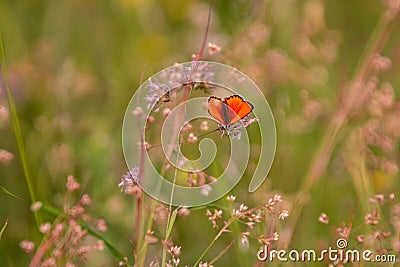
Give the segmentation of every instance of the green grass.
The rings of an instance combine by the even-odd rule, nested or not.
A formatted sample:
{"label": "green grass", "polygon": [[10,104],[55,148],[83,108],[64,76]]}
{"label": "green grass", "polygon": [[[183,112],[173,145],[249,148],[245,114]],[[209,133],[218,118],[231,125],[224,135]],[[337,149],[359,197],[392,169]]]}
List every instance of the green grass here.
{"label": "green grass", "polygon": [[[171,257],[159,243],[146,245],[146,226],[150,226],[158,240],[171,239],[175,245],[182,246],[181,266],[212,260],[216,266],[254,265],[260,244],[251,237],[248,250],[239,246],[240,234],[225,233],[215,240],[219,230],[213,229],[205,214],[206,209],[221,209],[236,233],[247,229],[240,223],[236,223],[229,215],[231,208],[224,198],[206,208],[192,209],[189,217],[171,216],[167,225],[154,222],[147,212],[156,202],[146,195],[139,209],[134,197],[123,195],[117,185],[127,169],[123,156],[121,141],[122,122],[126,107],[141,81],[176,62],[190,61],[192,53],[197,53],[201,45],[207,20],[209,2],[197,0],[183,1],[144,0],[102,1],[17,1],[5,0],[0,7],[1,61],[0,106],[5,106],[9,112],[8,118],[0,120],[0,148],[14,153],[14,159],[5,165],[0,161],[0,256],[0,266],[27,266],[31,259],[18,245],[24,239],[34,240],[36,247],[45,241],[37,226],[61,216],[67,176],[73,174],[81,184],[80,192],[70,201],[79,200],[79,194],[88,193],[93,201],[87,211],[93,218],[104,218],[109,226],[106,233],[99,234],[91,225],[87,225],[91,235],[104,241],[106,249],[89,256],[91,266],[114,266],[126,256],[132,265],[137,244],[145,244],[146,266],[156,257],[163,263]],[[353,226],[348,240],[351,247],[377,249],[391,246],[390,240],[400,234],[392,223],[391,208],[398,200],[380,205],[368,201],[376,193],[388,194],[400,192],[399,173],[388,171],[386,159],[399,166],[399,135],[389,123],[391,118],[399,117],[398,103],[400,78],[398,60],[399,32],[396,26],[398,19],[383,15],[386,8],[382,1],[333,1],[311,0],[289,1],[216,1],[208,38],[222,47],[221,53],[204,58],[234,66],[250,76],[263,91],[273,111],[277,128],[277,152],[269,177],[257,192],[249,194],[247,189],[256,160],[252,158],[245,176],[233,191],[237,204],[243,203],[251,208],[262,204],[277,191],[283,195],[283,207],[291,212],[288,219],[277,223],[269,219],[251,231],[259,234],[277,231],[282,238],[273,244],[278,248],[317,248],[334,246],[338,236],[335,229],[345,223]],[[384,109],[381,116],[374,116],[370,101],[358,104],[367,86],[356,87],[358,82],[364,83],[375,75],[381,83],[390,83],[393,87],[396,105]],[[378,120],[377,132],[391,138],[394,148],[387,150],[367,140],[365,125]],[[376,230],[391,231],[392,237],[370,244],[359,244],[355,239],[357,235],[371,233]],[[371,70],[371,58],[376,52],[391,59],[391,69],[381,73]],[[382,222],[374,227],[364,225],[364,218],[373,208],[380,212]],[[45,203],[43,210],[33,213],[29,208],[36,200]],[[330,225],[318,223],[318,216],[324,212],[330,217]],[[188,146],[184,150],[195,158],[199,151]],[[223,164],[218,161],[209,171],[221,171]],[[137,215],[141,212],[139,235],[135,228]],[[154,150],[161,171],[162,157]],[[252,150],[257,151],[258,140],[254,140]],[[378,158],[378,163],[372,161],[371,152]]]}

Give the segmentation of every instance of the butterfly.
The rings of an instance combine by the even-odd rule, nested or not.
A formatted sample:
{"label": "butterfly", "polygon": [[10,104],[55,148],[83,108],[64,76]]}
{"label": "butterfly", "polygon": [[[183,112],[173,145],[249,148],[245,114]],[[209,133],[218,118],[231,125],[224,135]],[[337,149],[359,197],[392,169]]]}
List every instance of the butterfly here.
{"label": "butterfly", "polygon": [[215,96],[210,96],[208,99],[208,113],[212,116],[217,120],[224,126],[230,125],[235,123],[247,116],[252,111],[254,107],[251,103],[244,100],[241,96],[237,95],[233,95],[222,99]]}

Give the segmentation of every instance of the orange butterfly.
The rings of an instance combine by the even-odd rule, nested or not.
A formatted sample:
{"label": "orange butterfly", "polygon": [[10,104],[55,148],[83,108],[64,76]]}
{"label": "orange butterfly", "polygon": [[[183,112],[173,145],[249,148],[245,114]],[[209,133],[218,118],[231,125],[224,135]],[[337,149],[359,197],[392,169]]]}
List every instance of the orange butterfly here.
{"label": "orange butterfly", "polygon": [[226,126],[232,124],[233,124],[242,119],[246,116],[252,111],[254,107],[251,103],[244,100],[241,96],[237,95],[233,95],[222,99],[215,96],[210,96],[208,99],[208,105],[209,103],[208,110],[209,114],[219,121],[222,125]]}

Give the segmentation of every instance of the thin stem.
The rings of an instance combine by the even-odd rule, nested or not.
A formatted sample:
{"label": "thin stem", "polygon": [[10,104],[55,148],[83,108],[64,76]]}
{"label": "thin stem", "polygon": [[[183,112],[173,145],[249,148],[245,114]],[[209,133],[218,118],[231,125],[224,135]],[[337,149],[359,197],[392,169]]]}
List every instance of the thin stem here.
{"label": "thin stem", "polygon": [[213,11],[214,3],[216,1],[212,0],[211,0],[208,17],[207,24],[205,31],[205,33],[203,37],[202,44],[200,48],[199,52],[196,58],[196,60],[200,60],[202,58],[207,41],[208,34],[210,25],[211,23],[211,19]]}
{"label": "thin stem", "polygon": [[248,211],[243,212],[238,216],[233,217],[228,220],[210,243],[205,250],[201,255],[193,266],[196,267],[208,252],[220,236],[225,232],[227,232],[226,230],[231,224],[247,214],[249,214],[259,209],[261,209],[265,206],[257,206],[252,208],[247,210]]}
{"label": "thin stem", "polygon": [[[17,112],[15,104],[11,91],[6,61],[5,50],[1,33],[0,34],[0,56],[2,75],[7,95],[9,107],[13,125],[14,130],[14,134],[16,138],[19,154],[23,169],[25,180],[27,185],[30,198],[32,204],[36,202],[36,196],[33,188],[33,184],[28,166],[25,150],[23,138],[20,126]],[[34,212],[35,220],[38,227],[41,225],[42,220],[40,215],[38,212]]]}
{"label": "thin stem", "polygon": [[209,262],[209,264],[213,264],[218,260],[220,260],[218,259],[224,255],[222,254],[225,254],[234,243],[236,240],[236,238],[235,238],[230,241],[232,242],[229,242],[227,246],[215,257]]}
{"label": "thin stem", "polygon": [[29,266],[30,267],[35,267],[39,265],[40,263],[40,261],[44,255],[57,240],[59,236],[59,232],[58,234],[54,234],[38,249],[31,262]]}
{"label": "thin stem", "polygon": [[[170,236],[171,232],[171,230],[175,221],[175,217],[172,219],[171,217],[172,205],[173,198],[175,185],[176,181],[177,172],[177,168],[175,168],[175,172],[173,182],[173,186],[170,199],[169,211],[169,215],[168,217],[166,231],[164,241],[162,245],[163,245],[162,258],[162,266],[165,266],[166,262],[166,257],[167,253],[166,252],[167,248],[166,247],[167,241]],[[175,214],[176,217],[177,210],[175,210]]]}
{"label": "thin stem", "polygon": [[0,231],[0,241],[2,237],[2,236],[5,231],[6,228],[8,224],[8,220],[7,218],[3,226]]}
{"label": "thin stem", "polygon": [[[181,123],[184,118],[185,112],[185,103],[188,99],[192,90],[193,84],[187,84],[181,102],[183,104],[180,108],[184,111],[176,113],[181,116],[176,116],[175,124],[174,128],[175,128],[170,140],[169,147],[166,153],[163,166],[160,175],[163,177],[166,171],[165,167],[168,160],[173,152],[179,132],[179,127]],[[211,0],[206,29],[203,38],[202,44],[198,54],[195,60],[198,61],[201,59],[206,45],[212,13],[213,12],[214,0]],[[143,246],[139,254],[146,255],[147,253],[148,243],[145,238]],[[162,260],[162,267],[165,267],[166,261],[166,246],[163,245]],[[153,218],[150,214],[148,218],[147,231],[151,230],[153,223]],[[150,212],[152,213],[154,209],[156,204],[156,200],[152,199],[151,204]],[[144,261],[143,259],[137,263],[139,267],[143,266]],[[169,211],[168,221],[170,221],[171,213],[171,208]],[[167,224],[167,229],[169,228]]]}

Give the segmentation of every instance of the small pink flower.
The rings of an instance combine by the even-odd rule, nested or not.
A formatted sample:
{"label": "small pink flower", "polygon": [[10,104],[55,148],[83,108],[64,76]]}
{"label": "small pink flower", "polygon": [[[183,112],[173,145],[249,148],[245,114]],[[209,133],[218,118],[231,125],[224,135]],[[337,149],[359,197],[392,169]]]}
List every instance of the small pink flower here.
{"label": "small pink flower", "polygon": [[362,243],[364,242],[364,235],[361,234],[356,237],[357,242]]}
{"label": "small pink flower", "polygon": [[26,253],[30,253],[33,252],[35,245],[32,241],[26,240],[24,240],[20,242],[20,246]]}
{"label": "small pink flower", "polygon": [[0,162],[4,164],[5,165],[9,163],[14,157],[15,156],[11,153],[5,150],[1,149],[0,150]]}
{"label": "small pink flower", "polygon": [[232,203],[235,201],[236,197],[233,195],[231,195],[227,197],[227,200]]}
{"label": "small pink flower", "polygon": [[278,216],[280,220],[284,220],[285,219],[289,216],[289,212],[286,210],[282,210],[279,214],[279,216]]}
{"label": "small pink flower", "polygon": [[208,53],[210,56],[221,51],[221,47],[214,43],[209,42],[208,45]]}
{"label": "small pink flower", "polygon": [[99,231],[104,232],[108,231],[107,230],[107,227],[106,223],[104,219],[100,219],[96,221],[96,227]]}
{"label": "small pink flower", "polygon": [[31,211],[34,212],[38,211],[42,207],[43,203],[39,201],[38,201],[34,203],[33,203],[30,208],[31,208]]}
{"label": "small pink flower", "polygon": [[200,124],[200,129],[201,131],[205,131],[209,130],[208,122],[206,121],[202,121],[201,126]]}
{"label": "small pink flower", "polygon": [[143,115],[144,112],[142,108],[140,107],[136,107],[132,112],[132,114],[136,116],[140,116]]}
{"label": "small pink flower", "polygon": [[319,216],[318,221],[324,224],[328,224],[330,219],[327,215],[326,213],[323,213]]}
{"label": "small pink flower", "polygon": [[45,234],[49,232],[51,228],[51,225],[48,221],[47,223],[43,224],[39,227],[39,231],[44,234]]}
{"label": "small pink flower", "polygon": [[84,194],[81,199],[80,201],[82,205],[86,205],[86,206],[91,204],[92,201],[91,200],[88,194]]}
{"label": "small pink flower", "polygon": [[66,184],[68,192],[69,191],[74,191],[79,189],[80,187],[80,185],[72,175],[69,175],[67,178],[67,184]]}
{"label": "small pink flower", "polygon": [[171,110],[169,108],[165,108],[162,113],[163,113],[163,116],[166,117],[170,114]]}
{"label": "small pink flower", "polygon": [[198,139],[198,137],[193,133],[189,133],[187,140],[187,142],[192,144],[196,142]]}

